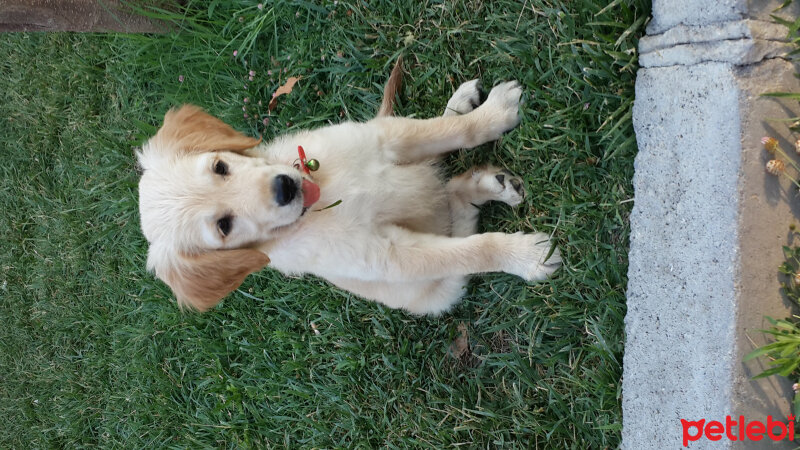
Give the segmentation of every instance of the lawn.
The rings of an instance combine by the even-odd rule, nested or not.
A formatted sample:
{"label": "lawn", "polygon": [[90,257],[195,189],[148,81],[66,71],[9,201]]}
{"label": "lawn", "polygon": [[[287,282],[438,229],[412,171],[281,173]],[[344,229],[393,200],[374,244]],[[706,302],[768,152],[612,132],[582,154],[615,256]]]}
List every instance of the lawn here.
{"label": "lawn", "polygon": [[[147,12],[173,22],[174,33],[161,35],[65,34],[0,34],[0,149],[0,231],[0,343],[0,440],[6,448],[59,447],[426,447],[613,448],[619,445],[627,254],[635,141],[631,120],[637,44],[650,9],[647,0],[596,0],[286,1],[190,2],[180,13]],[[504,166],[525,178],[529,196],[518,209],[492,204],[481,212],[482,230],[554,232],[566,264],[551,281],[530,285],[508,274],[475,276],[462,304],[440,318],[416,317],[361,300],[316,278],[287,279],[268,269],[252,276],[216,309],[204,315],[179,312],[168,288],[145,271],[146,243],[138,227],[135,148],[154,132],[169,107],[187,102],[198,104],[245,133],[267,139],[289,130],[374,117],[385,79],[398,55],[404,55],[406,75],[396,114],[418,117],[440,115],[449,96],[461,82],[480,77],[487,88],[502,80],[518,79],[525,88],[521,125],[498,142],[448,156],[445,169],[453,173],[486,161]],[[290,76],[303,77],[268,115],[270,95]]]}

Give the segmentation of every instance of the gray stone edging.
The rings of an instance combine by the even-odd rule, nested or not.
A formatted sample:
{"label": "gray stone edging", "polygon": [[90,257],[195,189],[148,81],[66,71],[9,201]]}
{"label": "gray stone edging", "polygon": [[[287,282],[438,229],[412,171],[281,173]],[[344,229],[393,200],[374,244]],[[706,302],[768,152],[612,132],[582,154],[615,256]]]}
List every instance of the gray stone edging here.
{"label": "gray stone edging", "polygon": [[[781,296],[777,267],[783,260],[781,247],[789,242],[788,224],[800,217],[800,199],[788,181],[765,174],[764,165],[768,158],[760,144],[761,135],[777,136],[785,149],[792,150],[794,139],[784,119],[800,115],[797,102],[760,96],[768,91],[800,91],[796,67],[784,58],[788,51],[785,27],[769,22],[769,15],[781,2],[689,0],[654,0],[649,35],[641,39],[633,122],[639,147],[634,172],[635,205],[632,212],[623,386],[623,449],[683,448],[681,420],[724,420],[727,415],[765,421],[768,415],[786,420],[791,394],[789,383],[776,377],[757,381],[750,379],[766,367],[763,361],[742,362],[742,357],[766,340],[757,330],[769,327],[762,316],[789,316],[790,304]],[[773,441],[749,442],[704,439],[693,442],[690,448],[742,448],[775,447]],[[778,12],[786,17],[797,16],[800,4]]]}
{"label": "gray stone edging", "polygon": [[789,53],[793,47],[786,42],[786,28],[778,24],[750,19],[694,27],[682,25],[677,26],[661,34],[643,37],[639,43],[639,62],[641,67],[650,68],[677,65],[694,65],[706,62],[722,62],[739,65],[750,64]]}

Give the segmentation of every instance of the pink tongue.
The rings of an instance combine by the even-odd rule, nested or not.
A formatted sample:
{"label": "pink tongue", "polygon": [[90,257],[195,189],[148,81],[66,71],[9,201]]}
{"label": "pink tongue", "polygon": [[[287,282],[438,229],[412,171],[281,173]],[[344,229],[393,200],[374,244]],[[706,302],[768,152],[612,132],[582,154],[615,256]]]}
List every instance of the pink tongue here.
{"label": "pink tongue", "polygon": [[302,188],[304,204],[303,205],[305,208],[309,207],[319,200],[320,196],[320,188],[315,184],[303,178],[302,183]]}

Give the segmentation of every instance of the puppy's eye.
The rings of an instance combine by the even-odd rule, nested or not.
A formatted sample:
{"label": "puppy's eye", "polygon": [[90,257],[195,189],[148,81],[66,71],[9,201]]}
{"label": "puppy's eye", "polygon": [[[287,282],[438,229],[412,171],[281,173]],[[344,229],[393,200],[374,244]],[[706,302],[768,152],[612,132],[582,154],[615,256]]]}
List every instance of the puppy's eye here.
{"label": "puppy's eye", "polygon": [[213,172],[219,175],[224,176],[229,174],[229,170],[228,165],[224,162],[220,160],[217,160],[213,166]]}
{"label": "puppy's eye", "polygon": [[225,216],[217,221],[217,228],[220,234],[225,237],[229,234],[232,228],[233,220],[233,216]]}

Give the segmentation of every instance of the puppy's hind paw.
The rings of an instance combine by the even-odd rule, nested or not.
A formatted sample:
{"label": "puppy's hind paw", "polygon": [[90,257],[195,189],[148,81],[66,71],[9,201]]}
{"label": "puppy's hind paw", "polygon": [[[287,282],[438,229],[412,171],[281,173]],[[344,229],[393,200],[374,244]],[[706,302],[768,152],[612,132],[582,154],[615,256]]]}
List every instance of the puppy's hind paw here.
{"label": "puppy's hind paw", "polygon": [[523,180],[504,169],[500,169],[493,166],[476,169],[473,173],[473,179],[476,184],[476,191],[472,202],[478,204],[482,204],[488,201],[501,201],[511,206],[515,206],[521,203],[525,196],[525,190]]}

